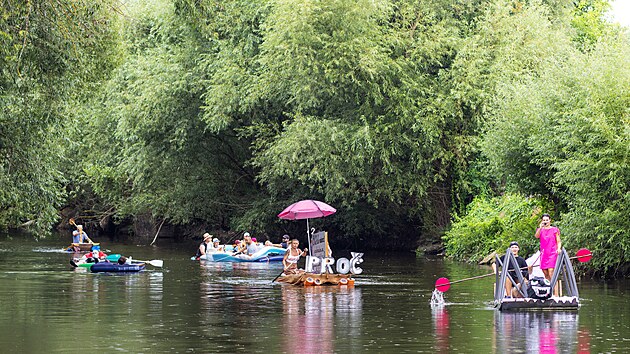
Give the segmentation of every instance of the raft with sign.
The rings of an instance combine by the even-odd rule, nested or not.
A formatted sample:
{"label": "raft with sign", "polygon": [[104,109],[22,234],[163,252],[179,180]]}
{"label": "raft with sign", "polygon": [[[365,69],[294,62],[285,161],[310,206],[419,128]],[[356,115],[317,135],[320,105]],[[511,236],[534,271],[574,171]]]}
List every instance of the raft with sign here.
{"label": "raft with sign", "polygon": [[362,273],[362,269],[358,266],[363,262],[363,253],[359,253],[351,252],[351,259],[343,258],[336,259],[331,257],[332,252],[328,246],[327,232],[314,233],[311,237],[312,255],[306,257],[305,271],[297,274],[283,274],[276,279],[280,282],[302,286],[316,286],[325,285],[348,286],[354,286],[354,280],[351,276]]}

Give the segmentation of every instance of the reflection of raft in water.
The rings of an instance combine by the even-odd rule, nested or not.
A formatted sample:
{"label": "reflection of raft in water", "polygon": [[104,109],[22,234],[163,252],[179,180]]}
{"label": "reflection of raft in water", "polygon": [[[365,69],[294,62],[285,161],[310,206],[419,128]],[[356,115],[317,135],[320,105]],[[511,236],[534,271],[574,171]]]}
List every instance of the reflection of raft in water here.
{"label": "reflection of raft in water", "polygon": [[334,274],[326,273],[322,274],[306,273],[299,274],[282,275],[276,281],[301,286],[317,286],[324,285],[347,286],[354,286],[354,280],[351,276],[351,274]]}

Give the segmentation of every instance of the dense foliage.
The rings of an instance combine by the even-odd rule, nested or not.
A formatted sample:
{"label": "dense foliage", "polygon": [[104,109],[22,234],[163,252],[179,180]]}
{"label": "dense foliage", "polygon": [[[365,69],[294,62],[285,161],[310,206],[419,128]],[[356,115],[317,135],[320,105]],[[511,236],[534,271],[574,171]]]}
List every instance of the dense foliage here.
{"label": "dense foliage", "polygon": [[535,231],[539,224],[544,210],[550,210],[552,206],[550,202],[537,198],[526,198],[518,194],[507,193],[502,196],[491,198],[480,196],[474,199],[469,205],[465,215],[454,219],[453,225],[445,234],[444,239],[450,255],[457,259],[475,262],[481,260],[493,252],[503,254],[508,247],[510,242],[515,241],[519,243],[521,250],[521,255],[525,256],[533,253],[537,250],[539,241],[534,237]]}
{"label": "dense foliage", "polygon": [[629,39],[626,33],[601,18],[609,6],[606,0],[472,0],[343,1],[339,0],[170,0],[114,2],[102,1],[3,2],[0,32],[2,51],[0,153],[0,226],[16,226],[31,220],[42,228],[53,222],[64,200],[82,216],[128,222],[140,219],[177,225],[196,225],[228,231],[251,230],[272,235],[303,224],[279,222],[275,216],[285,206],[299,199],[321,199],[337,207],[340,213],[324,221],[336,239],[355,244],[411,248],[418,244],[438,241],[446,229],[447,254],[470,260],[532,231],[533,215],[553,204],[569,246],[589,246],[606,254],[593,264],[605,270],[627,262],[628,192]]}
{"label": "dense foliage", "polygon": [[112,53],[117,51],[114,30],[117,16],[115,1],[104,0],[63,2],[57,1],[45,1],[2,0],[0,5],[0,124],[0,227],[16,227],[25,224],[39,231],[49,230],[51,225],[57,218],[57,210],[63,204],[65,195],[64,186],[68,183],[66,170],[73,167],[68,165],[66,147],[80,141],[80,137],[68,133],[74,118],[72,113],[94,81],[106,74],[112,67]]}

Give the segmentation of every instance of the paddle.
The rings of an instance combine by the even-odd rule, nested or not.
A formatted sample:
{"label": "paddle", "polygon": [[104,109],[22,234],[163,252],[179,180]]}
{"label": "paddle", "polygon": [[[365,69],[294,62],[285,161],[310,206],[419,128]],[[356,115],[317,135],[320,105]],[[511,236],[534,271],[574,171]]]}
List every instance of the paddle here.
{"label": "paddle", "polygon": [[[70,218],[69,220],[69,224],[74,226],[78,228],[77,224],[75,222],[74,218]],[[94,243],[86,233],[86,237],[89,242],[87,243]],[[82,238],[80,233],[79,237],[79,241],[82,241]],[[72,247],[72,243],[71,246],[69,247]]]}
{"label": "paddle", "polygon": [[137,260],[134,259],[133,261],[138,262],[148,263],[149,264],[156,267],[163,267],[163,260],[153,260],[149,261]]}
{"label": "paddle", "polygon": [[[470,280],[482,278],[494,275],[496,273],[492,273],[486,274],[454,281],[449,281],[449,278],[442,277],[436,280],[435,287],[438,291],[445,292],[450,289],[450,285]],[[579,263],[584,263],[590,261],[592,257],[592,253],[587,248],[583,248],[578,251],[574,257],[570,257],[569,259],[578,259]],[[528,267],[523,267],[519,269],[525,269]]]}
{"label": "paddle", "polygon": [[284,268],[271,282],[272,283],[276,281],[284,272]]}

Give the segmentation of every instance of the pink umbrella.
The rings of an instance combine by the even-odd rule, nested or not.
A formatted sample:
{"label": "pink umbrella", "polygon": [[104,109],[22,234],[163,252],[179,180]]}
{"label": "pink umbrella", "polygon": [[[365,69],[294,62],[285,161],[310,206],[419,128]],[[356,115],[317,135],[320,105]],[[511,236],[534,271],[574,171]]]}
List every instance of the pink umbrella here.
{"label": "pink umbrella", "polygon": [[291,220],[307,219],[307,233],[309,245],[309,255],[311,251],[310,246],[309,218],[316,218],[325,217],[335,213],[336,209],[325,203],[314,200],[302,200],[291,205],[278,214],[278,217],[282,219]]}

